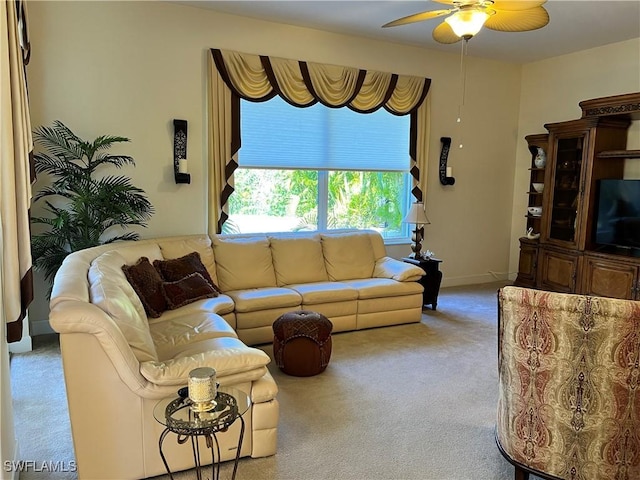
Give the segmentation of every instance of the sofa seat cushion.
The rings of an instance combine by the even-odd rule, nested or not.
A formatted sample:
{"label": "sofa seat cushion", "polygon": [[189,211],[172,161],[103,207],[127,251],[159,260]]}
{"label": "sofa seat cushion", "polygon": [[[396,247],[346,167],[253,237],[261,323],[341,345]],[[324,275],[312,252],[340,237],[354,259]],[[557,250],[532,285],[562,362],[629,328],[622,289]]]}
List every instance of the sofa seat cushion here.
{"label": "sofa seat cushion", "polygon": [[355,288],[345,283],[335,282],[321,282],[317,283],[288,285],[288,288],[295,290],[302,298],[302,303],[306,305],[322,304],[354,300],[358,299],[358,293]]}
{"label": "sofa seat cushion", "polygon": [[209,339],[223,337],[237,337],[236,333],[223,318],[216,314],[203,312],[191,312],[168,320],[157,321],[149,325],[150,332],[156,348],[158,358],[162,360],[175,357],[177,350],[181,350],[187,345]]}
{"label": "sofa seat cushion", "polygon": [[220,289],[226,293],[230,291],[276,286],[276,280],[268,237],[257,235],[252,237],[223,238],[219,236],[213,237],[214,254]]}
{"label": "sofa seat cushion", "polygon": [[291,284],[296,284],[329,281],[323,256],[320,234],[308,237],[269,236],[270,243],[277,283],[280,286]]}
{"label": "sofa seat cushion", "polygon": [[237,338],[229,337],[219,337],[175,347],[173,351],[173,358],[160,361],[147,361],[140,364],[140,372],[150,382],[157,385],[169,385],[182,386],[187,384],[189,372],[195,368],[204,367],[210,367],[215,369],[218,378],[250,371],[257,370],[256,374],[262,376],[266,370],[266,366],[270,361],[270,357],[261,350],[247,346]]}
{"label": "sofa seat cushion", "polygon": [[354,279],[371,278],[373,275],[375,264],[375,259],[370,238],[368,233],[349,232],[340,234],[321,234],[323,255],[325,260],[327,272],[330,280],[337,281]]}
{"label": "sofa seat cushion", "polygon": [[377,278],[372,279],[350,280],[342,282],[357,290],[359,299],[366,299],[401,296],[408,295],[420,294],[424,291],[422,285],[416,282],[399,282],[391,279]]}
{"label": "sofa seat cushion", "polygon": [[227,293],[233,300],[235,304],[235,311],[243,313],[262,310],[266,310],[287,307],[295,307],[301,305],[302,299],[300,295],[295,291],[289,288],[272,287],[274,288],[265,288],[244,290],[232,291]]}

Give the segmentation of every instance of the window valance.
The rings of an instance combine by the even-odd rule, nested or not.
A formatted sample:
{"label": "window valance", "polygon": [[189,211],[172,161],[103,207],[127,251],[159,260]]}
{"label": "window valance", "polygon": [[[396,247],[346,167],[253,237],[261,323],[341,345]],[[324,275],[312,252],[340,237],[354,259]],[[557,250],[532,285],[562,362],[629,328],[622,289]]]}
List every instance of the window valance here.
{"label": "window valance", "polygon": [[323,64],[216,49],[211,49],[208,61],[209,94],[208,103],[208,137],[209,233],[220,233],[227,218],[227,201],[233,190],[233,173],[237,167],[237,154],[241,144],[240,119],[240,99],[252,101],[266,101],[278,94],[290,104],[300,107],[308,107],[319,102],[330,108],[346,107],[361,113],[369,113],[382,108],[395,115],[410,115],[410,148],[411,165],[410,172],[413,178],[413,197],[422,202],[426,184],[426,170],[429,139],[429,91],[431,80],[427,78],[364,70],[357,68]]}
{"label": "window valance", "polygon": [[306,107],[319,102],[328,107],[337,108],[345,106],[360,113],[368,113],[382,107],[396,115],[410,114],[421,105],[428,93],[431,81],[427,78],[364,70],[348,67],[314,63],[274,57],[260,56],[216,49],[212,49],[212,54],[217,69],[228,88],[242,99],[253,101],[266,101],[277,94],[291,104],[300,107]]}

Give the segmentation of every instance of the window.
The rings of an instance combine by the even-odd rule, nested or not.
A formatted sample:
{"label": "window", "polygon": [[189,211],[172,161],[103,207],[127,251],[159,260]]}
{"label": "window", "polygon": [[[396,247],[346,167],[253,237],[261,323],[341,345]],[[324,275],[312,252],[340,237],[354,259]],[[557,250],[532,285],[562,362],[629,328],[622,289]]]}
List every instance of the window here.
{"label": "window", "polygon": [[345,108],[332,109],[319,104],[306,108],[292,107],[278,96],[269,101],[258,103],[241,101],[241,120],[242,146],[239,152],[239,166],[234,175],[234,191],[229,200],[229,218],[225,224],[225,231],[254,232],[307,230],[323,230],[339,228],[365,228],[378,230],[385,238],[408,237],[408,227],[401,221],[409,205],[410,188],[409,161],[409,116],[395,116],[381,109],[371,114],[360,114]]}

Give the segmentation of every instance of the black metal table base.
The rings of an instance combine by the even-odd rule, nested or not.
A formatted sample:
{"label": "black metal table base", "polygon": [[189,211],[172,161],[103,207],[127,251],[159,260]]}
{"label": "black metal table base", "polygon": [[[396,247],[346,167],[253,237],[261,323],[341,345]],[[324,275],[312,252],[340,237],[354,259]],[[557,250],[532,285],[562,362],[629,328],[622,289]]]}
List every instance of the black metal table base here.
{"label": "black metal table base", "polygon": [[[173,480],[173,475],[163,452],[163,443],[166,437],[170,433],[176,433],[177,437],[177,442],[182,445],[190,439],[193,453],[197,480],[202,480],[202,467],[198,437],[203,436],[206,442],[207,447],[211,452],[212,464],[211,462],[212,474],[211,480],[219,480],[220,476],[220,467],[221,459],[220,448],[216,433],[226,431],[227,428],[221,430],[191,434],[183,434],[177,433],[167,427],[162,433],[159,439],[159,452],[170,479]],[[238,416],[241,424],[239,437],[231,480],[235,479],[237,471],[245,429],[245,422],[242,416]]]}

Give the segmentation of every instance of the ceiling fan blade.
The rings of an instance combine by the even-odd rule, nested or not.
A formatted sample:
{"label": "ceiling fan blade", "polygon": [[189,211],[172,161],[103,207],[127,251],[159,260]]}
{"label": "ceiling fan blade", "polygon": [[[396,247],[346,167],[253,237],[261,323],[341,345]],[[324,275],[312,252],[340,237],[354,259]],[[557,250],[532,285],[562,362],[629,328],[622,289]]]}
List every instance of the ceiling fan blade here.
{"label": "ceiling fan blade", "polygon": [[444,44],[452,44],[457,42],[461,40],[461,37],[458,37],[453,31],[449,24],[444,21],[433,30],[432,35],[433,39],[438,42]]}
{"label": "ceiling fan blade", "polygon": [[493,4],[487,8],[494,10],[519,11],[523,10],[532,9],[543,5],[547,0],[495,0]]}
{"label": "ceiling fan blade", "polygon": [[382,26],[383,28],[409,24],[427,20],[439,17],[451,13],[455,9],[448,9],[446,10],[437,10],[427,11],[407,16],[393,21],[386,24]]}
{"label": "ceiling fan blade", "polygon": [[549,20],[549,16],[547,11],[540,6],[533,9],[518,11],[498,11],[487,20],[484,26],[493,30],[507,32],[518,32],[534,30],[541,28],[548,24]]}

